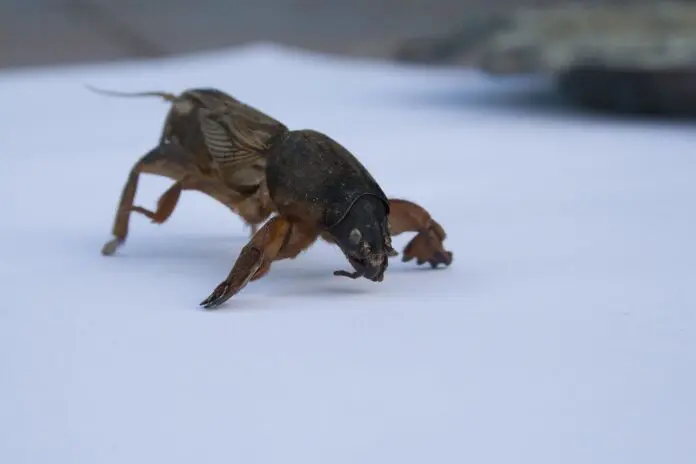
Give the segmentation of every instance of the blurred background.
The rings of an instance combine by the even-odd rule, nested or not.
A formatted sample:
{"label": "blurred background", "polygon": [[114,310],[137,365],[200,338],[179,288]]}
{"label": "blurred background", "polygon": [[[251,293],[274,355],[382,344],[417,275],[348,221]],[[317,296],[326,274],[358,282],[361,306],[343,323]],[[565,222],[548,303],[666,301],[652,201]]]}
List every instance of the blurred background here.
{"label": "blurred background", "polygon": [[[623,0],[292,0],[0,0],[0,68],[7,69],[119,60],[157,58],[265,42],[336,55],[407,62],[429,65],[471,67],[492,75],[540,74],[553,77],[560,93],[576,106],[631,114],[696,115],[696,5],[693,1]],[[548,7],[562,9],[549,12]]]}
{"label": "blurred background", "polygon": [[[528,6],[558,5],[570,2],[560,0],[199,0],[0,0],[0,66],[4,68],[49,65],[81,62],[154,57],[234,46],[260,41],[271,42],[336,54],[389,59],[400,57],[401,49],[416,38],[445,35],[484,14]],[[623,4],[640,3],[635,0],[602,0],[574,2],[585,4]],[[449,56],[451,62],[466,63],[466,56]]]}

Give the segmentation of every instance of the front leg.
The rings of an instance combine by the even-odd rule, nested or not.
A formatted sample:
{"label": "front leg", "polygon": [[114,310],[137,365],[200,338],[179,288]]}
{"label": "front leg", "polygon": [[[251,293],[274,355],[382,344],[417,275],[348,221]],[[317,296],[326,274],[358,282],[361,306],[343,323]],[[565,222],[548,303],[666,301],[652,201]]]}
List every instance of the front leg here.
{"label": "front leg", "polygon": [[395,236],[405,232],[417,232],[416,236],[404,247],[402,261],[407,262],[415,258],[418,265],[428,262],[434,269],[440,264],[448,266],[452,263],[453,253],[444,249],[443,242],[447,236],[441,225],[431,217],[429,213],[423,207],[410,201],[399,199],[389,199],[390,206],[389,223],[391,235]]}
{"label": "front leg", "polygon": [[242,250],[227,278],[216,288],[210,296],[199,304],[206,309],[216,308],[236,294],[250,282],[259,279],[268,273],[272,262],[295,257],[302,251],[308,248],[317,239],[317,233],[299,224],[292,222],[281,216],[276,216],[270,220],[253,236],[251,240]]}

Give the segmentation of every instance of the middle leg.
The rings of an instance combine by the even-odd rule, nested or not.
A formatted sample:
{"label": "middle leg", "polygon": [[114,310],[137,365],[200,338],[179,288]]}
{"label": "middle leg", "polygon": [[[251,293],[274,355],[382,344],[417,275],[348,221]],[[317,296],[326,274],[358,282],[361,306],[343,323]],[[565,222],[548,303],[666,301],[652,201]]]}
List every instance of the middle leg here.
{"label": "middle leg", "polygon": [[251,235],[255,234],[260,224],[267,220],[274,210],[265,203],[265,197],[259,196],[244,197],[228,188],[221,182],[210,179],[200,179],[188,178],[175,183],[159,197],[157,204],[157,208],[154,212],[141,206],[133,206],[130,211],[142,214],[150,219],[153,223],[162,224],[170,217],[177,205],[182,191],[187,190],[200,192],[216,200],[241,218],[245,224],[251,228]]}
{"label": "middle leg", "polygon": [[152,223],[163,224],[171,215],[176,207],[182,191],[184,190],[185,180],[175,182],[172,186],[163,193],[158,200],[156,210],[153,212],[147,209],[137,205],[132,207],[130,211],[142,214],[151,219]]}

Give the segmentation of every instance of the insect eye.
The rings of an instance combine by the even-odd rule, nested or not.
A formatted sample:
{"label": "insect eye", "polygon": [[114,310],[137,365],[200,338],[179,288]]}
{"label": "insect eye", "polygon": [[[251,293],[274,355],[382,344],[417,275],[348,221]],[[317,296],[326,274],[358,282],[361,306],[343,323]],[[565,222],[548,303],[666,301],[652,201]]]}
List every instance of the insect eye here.
{"label": "insect eye", "polygon": [[355,228],[356,229],[352,229],[349,235],[349,239],[352,243],[356,245],[361,241],[362,237],[362,235],[359,229]]}

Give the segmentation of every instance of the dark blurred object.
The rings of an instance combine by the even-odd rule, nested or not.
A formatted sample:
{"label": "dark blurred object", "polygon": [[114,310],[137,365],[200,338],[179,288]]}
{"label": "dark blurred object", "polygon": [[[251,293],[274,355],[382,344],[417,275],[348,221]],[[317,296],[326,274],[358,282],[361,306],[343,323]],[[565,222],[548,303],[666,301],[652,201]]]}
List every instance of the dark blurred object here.
{"label": "dark blurred object", "polygon": [[494,33],[510,26],[510,18],[500,14],[492,13],[480,13],[475,15],[469,15],[452,33],[435,36],[414,38],[405,41],[397,48],[394,54],[394,58],[400,61],[428,64],[466,64],[470,62],[472,54],[476,47],[483,42]]}
{"label": "dark blurred object", "polygon": [[605,67],[578,66],[560,73],[557,78],[558,88],[569,101],[594,110],[623,113],[649,115],[696,116],[696,69],[655,70],[621,69]]}
{"label": "dark blurred object", "polygon": [[406,48],[397,52],[397,58],[426,62],[466,63],[491,75],[509,75],[540,74],[554,76],[561,92],[572,102],[594,109],[636,114],[669,115],[696,115],[696,3],[655,2],[650,4],[610,5],[571,4],[542,8],[522,8],[510,13],[504,13],[468,20],[462,29],[427,46]]}

